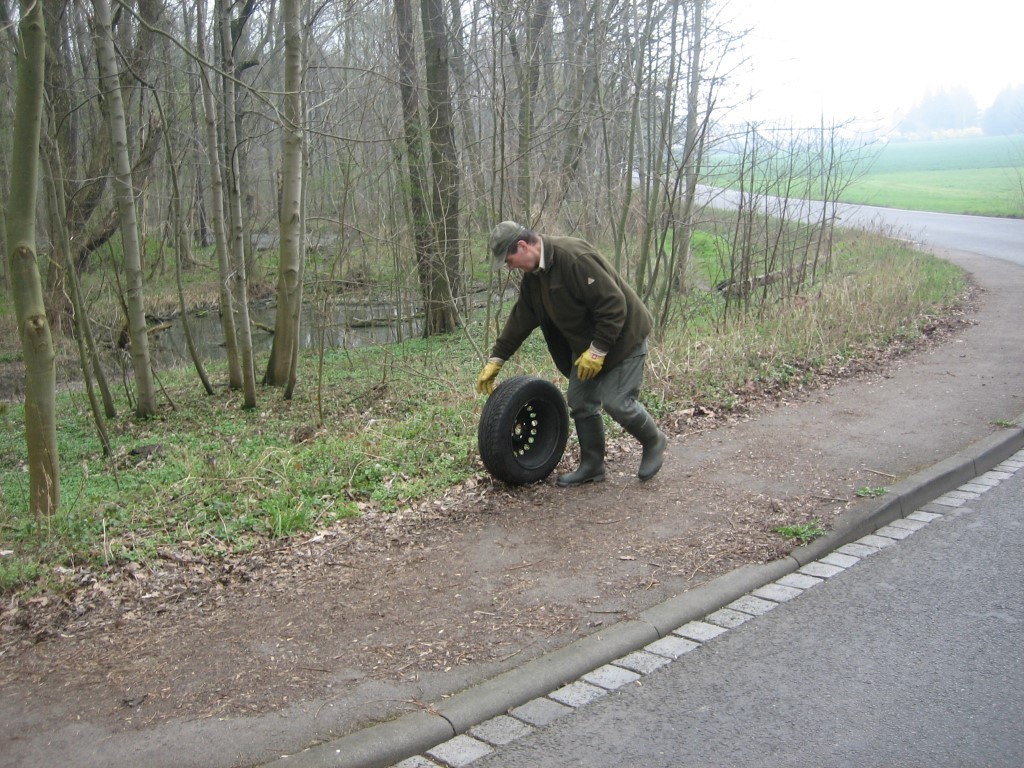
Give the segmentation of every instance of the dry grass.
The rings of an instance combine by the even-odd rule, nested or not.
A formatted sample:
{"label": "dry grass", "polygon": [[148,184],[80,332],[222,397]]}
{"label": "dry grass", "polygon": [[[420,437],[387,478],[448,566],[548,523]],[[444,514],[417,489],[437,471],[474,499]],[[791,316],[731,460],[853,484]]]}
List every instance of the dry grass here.
{"label": "dry grass", "polygon": [[[862,235],[844,240],[838,269],[826,280],[807,287],[793,299],[770,304],[761,317],[749,316],[721,320],[718,314],[705,323],[693,318],[678,330],[670,333],[652,350],[649,383],[665,401],[684,400],[714,408],[733,407],[744,392],[757,385],[758,389],[796,385],[856,358],[868,358],[883,349],[911,341],[928,332],[935,318],[964,297],[966,286],[961,272],[946,262],[880,237]],[[714,333],[707,333],[708,323],[718,327]]]}

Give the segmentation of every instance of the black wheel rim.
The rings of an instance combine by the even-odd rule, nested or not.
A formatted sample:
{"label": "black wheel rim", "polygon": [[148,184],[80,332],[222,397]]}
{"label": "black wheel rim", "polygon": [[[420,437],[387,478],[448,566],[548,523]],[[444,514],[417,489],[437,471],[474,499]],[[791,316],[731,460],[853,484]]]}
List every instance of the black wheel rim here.
{"label": "black wheel rim", "polygon": [[542,466],[557,447],[559,435],[559,414],[551,404],[541,399],[533,399],[525,402],[516,415],[511,431],[512,451],[516,461],[520,466],[530,469]]}

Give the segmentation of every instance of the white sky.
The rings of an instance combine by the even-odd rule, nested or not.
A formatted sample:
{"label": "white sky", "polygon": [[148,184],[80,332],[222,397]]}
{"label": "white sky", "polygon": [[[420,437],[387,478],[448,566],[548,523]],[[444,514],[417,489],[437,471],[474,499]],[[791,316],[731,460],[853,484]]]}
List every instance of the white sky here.
{"label": "white sky", "polygon": [[889,123],[894,113],[917,105],[928,91],[963,86],[971,92],[981,110],[987,108],[1000,90],[1013,85],[1024,85],[1024,0],[972,0],[950,3],[921,0],[862,0],[842,4],[828,0],[730,0],[723,8],[724,18],[735,17],[735,28],[752,30],[743,43],[743,52],[751,61],[753,72],[734,77],[757,96],[754,104],[743,109],[738,116],[748,120],[816,122],[823,114],[827,121],[841,122],[853,117],[870,123]]}

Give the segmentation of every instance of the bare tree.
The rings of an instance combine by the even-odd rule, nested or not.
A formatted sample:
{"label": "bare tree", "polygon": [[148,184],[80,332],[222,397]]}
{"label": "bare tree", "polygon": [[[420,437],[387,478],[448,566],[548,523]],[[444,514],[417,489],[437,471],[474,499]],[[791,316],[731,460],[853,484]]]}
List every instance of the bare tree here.
{"label": "bare tree", "polygon": [[199,75],[205,122],[205,144],[210,182],[210,191],[212,202],[210,207],[216,257],[219,277],[218,286],[221,322],[224,335],[228,375],[228,384],[231,389],[242,389],[243,378],[236,331],[235,301],[230,289],[231,263],[227,232],[224,175],[222,159],[224,155],[218,127],[222,122],[215,97],[214,83],[209,74],[211,68],[206,60],[206,30],[205,23],[207,12],[205,0],[199,0],[198,6],[196,32],[197,55],[200,61]]}
{"label": "bare tree", "polygon": [[[686,273],[690,259],[691,240],[696,227],[695,217],[697,188],[707,133],[707,120],[702,118],[703,113],[700,102],[703,65],[703,45],[705,32],[703,18],[704,0],[693,0],[694,12],[688,52],[688,84],[686,94],[686,111],[685,134],[681,167],[685,188],[678,224],[678,243],[672,242],[677,255],[675,266],[676,285],[683,287],[686,283]],[[712,105],[713,99],[709,96],[707,103]]]}
{"label": "bare tree", "polygon": [[519,163],[519,197],[522,208],[532,219],[533,209],[532,195],[533,177],[531,163],[531,146],[535,139],[536,120],[535,113],[537,106],[535,102],[540,86],[542,57],[545,49],[543,38],[551,16],[551,0],[536,0],[536,5],[530,4],[525,12],[528,16],[525,26],[525,51],[520,51],[519,38],[515,31],[511,34],[510,43],[518,79],[519,111],[518,125],[519,131],[518,157]]}
{"label": "bare tree", "polygon": [[395,0],[396,53],[398,58],[399,84],[402,108],[405,169],[409,182],[405,185],[411,214],[416,263],[425,304],[429,304],[434,290],[434,274],[444,275],[438,264],[437,242],[431,225],[429,176],[424,155],[424,141],[418,93],[419,81],[411,0]]}
{"label": "bare tree", "polygon": [[7,223],[10,275],[26,370],[25,425],[30,483],[30,508],[38,520],[57,512],[60,501],[60,471],[56,435],[54,347],[45,309],[41,279],[37,265],[35,211],[38,190],[40,130],[44,94],[43,75],[46,42],[41,0],[22,0],[18,53],[17,90],[14,126],[14,145],[22,149],[12,157],[10,199]]}
{"label": "bare tree", "polygon": [[[108,242],[120,226],[116,203],[110,200],[111,147],[106,115],[102,112],[103,99],[96,98],[99,76],[95,69],[94,49],[85,45],[93,38],[84,6],[66,1],[43,3],[47,22],[48,54],[46,73],[47,111],[51,117],[47,131],[60,155],[59,166],[64,169],[63,186],[69,236],[75,249],[73,259],[79,273],[88,268],[93,253]],[[128,147],[133,160],[132,174],[138,196],[153,171],[153,162],[160,149],[162,125],[135,128],[134,117],[146,113],[141,80],[149,70],[156,68],[147,27],[160,15],[163,0],[145,0],[139,3],[136,19],[146,22],[135,26],[129,24],[127,15],[122,13],[113,44],[124,62],[123,72],[131,73],[137,80],[136,87],[130,87],[128,77],[121,81],[128,137],[141,141]],[[59,304],[62,279],[58,274],[49,278],[49,300],[55,307]],[[58,265],[64,261],[57,254],[51,263]]]}
{"label": "bare tree", "polygon": [[739,178],[738,195],[739,202],[728,237],[729,247],[723,258],[724,278],[716,288],[725,296],[722,318],[747,314],[763,315],[773,303],[798,295],[816,283],[831,266],[833,233],[838,217],[837,200],[862,166],[862,148],[855,143],[845,145],[840,139],[844,126],[823,126],[812,133],[783,127],[748,126],[738,156],[736,174]]}
{"label": "bare tree", "polygon": [[[65,208],[59,181],[64,177],[58,166],[60,157],[51,145],[39,154],[46,171],[45,178],[46,195],[51,212],[50,220],[58,225],[58,231],[50,233],[51,239],[58,241],[55,252],[64,254],[68,286],[73,309],[74,333],[78,348],[80,364],[86,389],[98,435],[103,446],[104,457],[110,455],[110,443],[103,417],[113,418],[117,414],[99,358],[86,307],[82,296],[79,277],[71,261],[72,250],[66,225],[66,215],[61,215]],[[104,407],[102,411],[96,393],[97,384],[102,394]]]}
{"label": "bare tree", "polygon": [[94,32],[101,83],[106,106],[113,156],[113,188],[118,207],[126,283],[127,320],[136,390],[136,414],[142,418],[156,413],[155,389],[150,358],[148,333],[146,323],[142,263],[131,163],[129,157],[126,124],[112,31],[109,0],[93,0],[95,16]]}
{"label": "bare tree", "polygon": [[[9,97],[13,78],[9,77],[8,62],[14,62],[18,42],[10,16],[10,12],[6,2],[0,2],[0,29],[6,30],[0,39],[0,93],[0,122],[7,125],[13,125],[14,119],[13,111],[14,99]],[[9,286],[6,225],[9,193],[7,182],[9,178],[10,148],[7,142],[0,142],[0,255],[0,291],[8,290]]]}
{"label": "bare tree", "polygon": [[281,124],[282,134],[281,179],[279,231],[280,239],[275,332],[271,353],[264,379],[265,383],[285,387],[285,397],[290,398],[295,388],[300,339],[299,335],[303,289],[304,220],[302,207],[304,124],[303,111],[300,0],[282,0],[282,16],[285,48],[284,87]]}
{"label": "bare tree", "polygon": [[439,257],[430,261],[425,308],[424,336],[454,331],[458,326],[459,319],[454,299],[459,289],[460,243],[459,227],[460,205],[460,179],[455,141],[455,129],[452,110],[449,63],[450,53],[447,17],[443,0],[420,0],[423,27],[427,100],[427,122],[430,139],[430,164],[432,175],[432,221]]}
{"label": "bare tree", "polygon": [[223,150],[226,213],[230,267],[229,280],[237,314],[236,332],[242,376],[243,409],[254,409],[257,403],[254,355],[249,313],[242,199],[239,158],[240,149],[237,130],[236,71],[234,54],[236,41],[252,12],[252,3],[246,4],[239,18],[232,18],[230,0],[215,0],[217,33],[215,37],[220,47],[223,122],[222,127],[224,139]]}

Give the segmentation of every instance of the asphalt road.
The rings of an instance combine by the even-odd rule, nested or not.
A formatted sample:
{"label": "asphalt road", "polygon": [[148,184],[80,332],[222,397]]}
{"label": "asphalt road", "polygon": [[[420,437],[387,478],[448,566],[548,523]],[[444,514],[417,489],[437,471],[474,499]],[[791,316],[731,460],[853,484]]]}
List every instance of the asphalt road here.
{"label": "asphalt road", "polygon": [[474,768],[672,766],[843,766],[1016,767],[1024,764],[1024,577],[1022,510],[1024,506],[1024,469],[960,507],[927,506],[945,512],[906,539],[864,558],[848,569],[636,681],[590,703],[538,731],[473,762]]}
{"label": "asphalt road", "polygon": [[1024,220],[898,210],[864,206],[843,205],[839,207],[840,220],[846,224],[864,226],[879,224],[891,227],[909,239],[929,247],[971,252],[1024,265]]}
{"label": "asphalt road", "polygon": [[[1024,265],[1024,219],[1011,219],[902,210],[869,206],[841,204],[836,206],[835,212],[841,225],[883,230],[932,249],[945,249],[973,253]],[[739,201],[739,194],[729,190],[713,190],[706,188],[701,191],[703,201],[716,207],[735,208]],[[819,216],[821,203],[793,200],[784,203],[790,218],[808,217],[816,220]],[[774,199],[774,206],[783,207],[782,200]]]}

